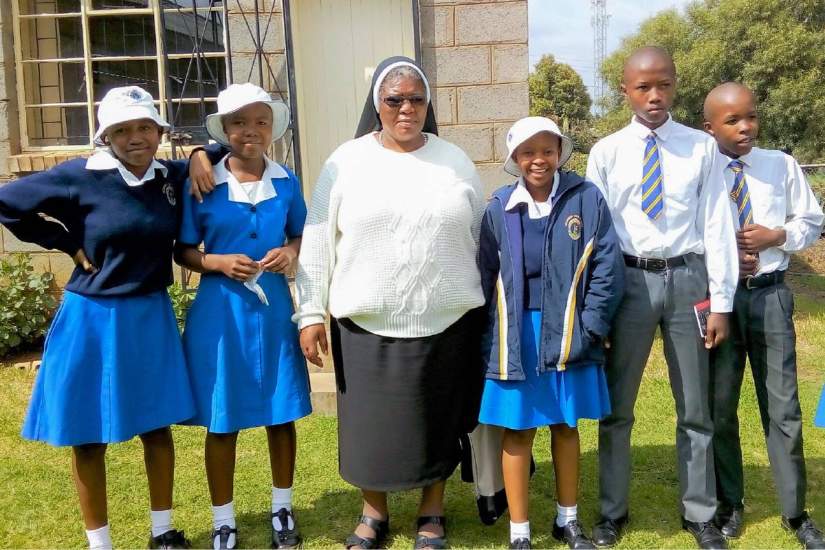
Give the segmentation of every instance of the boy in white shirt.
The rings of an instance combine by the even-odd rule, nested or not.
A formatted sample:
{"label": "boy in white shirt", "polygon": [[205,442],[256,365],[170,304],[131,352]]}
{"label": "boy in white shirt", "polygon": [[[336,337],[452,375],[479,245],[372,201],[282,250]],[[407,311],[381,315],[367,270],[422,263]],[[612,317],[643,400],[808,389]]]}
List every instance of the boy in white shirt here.
{"label": "boy in white shirt", "polygon": [[704,104],[705,128],[716,139],[729,198],[728,202],[737,230],[740,264],[739,283],[735,295],[730,339],[711,355],[713,389],[714,449],[719,507],[716,520],[724,536],[736,539],[741,533],[743,522],[743,470],[737,411],[747,355],[750,361],[768,453],[782,510],[782,526],[793,532],[804,548],[825,548],[825,540],[805,511],[806,473],[803,449],[801,410],[798,395],[792,291],[784,284],[784,277],[791,255],[812,245],[819,237],[825,217],[796,161],[781,151],[753,147],[760,128],[755,99],[748,87],[730,81],[717,87],[708,94]]}
{"label": "boy in white shirt", "polygon": [[[635,51],[625,62],[622,89],[635,115],[629,125],[599,141],[591,150],[586,177],[601,189],[610,209],[626,262],[626,292],[613,323],[607,368],[612,414],[601,421],[599,447],[601,519],[592,532],[597,546],[614,546],[628,520],[628,498],[631,470],[630,439],[634,418],[634,407],[643,374],[657,328],[661,330],[677,416],[677,444],[683,528],[692,534],[701,548],[726,548],[726,542],[713,522],[716,506],[712,445],[713,431],[709,399],[709,350],[726,338],[737,274],[735,231],[727,206],[725,189],[713,166],[716,155],[714,142],[707,134],[674,122],[669,113],[675,96],[676,70],[671,56],[661,48],[647,47]],[[710,308],[705,339],[701,337],[693,306],[709,296]]]}

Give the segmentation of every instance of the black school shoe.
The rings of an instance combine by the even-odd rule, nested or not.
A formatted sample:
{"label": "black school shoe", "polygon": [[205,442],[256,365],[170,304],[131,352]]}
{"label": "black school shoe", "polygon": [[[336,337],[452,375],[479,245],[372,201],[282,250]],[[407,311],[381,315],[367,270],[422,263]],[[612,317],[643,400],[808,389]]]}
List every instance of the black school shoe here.
{"label": "black school shoe", "polygon": [[728,546],[725,538],[717,527],[713,522],[692,522],[682,518],[682,523],[683,529],[693,535],[700,549],[717,549],[726,550]]}
{"label": "black school shoe", "polygon": [[570,521],[563,527],[559,527],[554,519],[553,523],[552,536],[557,540],[565,542],[570,549],[595,549],[596,547],[592,540],[584,534],[583,527],[579,521],[576,519]]}
{"label": "black school shoe", "polygon": [[797,539],[802,545],[803,549],[812,550],[825,549],[825,539],[822,532],[816,526],[813,521],[805,511],[800,517],[789,519],[783,516],[781,522],[783,528],[794,533]]}
{"label": "black school shoe", "polygon": [[191,541],[185,538],[184,532],[173,529],[155,537],[150,535],[149,546],[150,549],[186,549],[191,548]]}
{"label": "black school shoe", "polygon": [[714,521],[722,534],[726,539],[737,539],[741,535],[744,523],[744,511],[742,506],[735,506],[737,507],[722,508],[716,513]]}
{"label": "black school shoe", "polygon": [[531,543],[530,539],[522,537],[523,538],[518,538],[510,543],[509,547],[511,550],[515,549],[516,550],[526,550],[531,549]]}
{"label": "black school shoe", "polygon": [[[238,547],[238,537],[236,528],[231,528],[227,525],[223,525],[218,529],[214,529],[212,536],[212,548],[216,548],[223,550],[230,550]],[[229,543],[230,535],[235,534],[234,542],[230,547]],[[214,544],[217,542],[217,546]]]}
{"label": "black school shoe", "polygon": [[[272,548],[295,548],[299,546],[301,542],[301,538],[299,534],[297,524],[293,513],[285,508],[281,508],[276,512],[271,515],[271,519],[277,518],[281,526],[281,530],[276,530],[271,520],[272,530]],[[290,517],[294,525],[292,529],[288,528]]]}
{"label": "black school shoe", "polygon": [[629,519],[627,514],[619,518],[613,519],[602,517],[593,529],[592,535],[593,543],[599,548],[607,548],[615,546],[621,538],[623,531],[628,523]]}

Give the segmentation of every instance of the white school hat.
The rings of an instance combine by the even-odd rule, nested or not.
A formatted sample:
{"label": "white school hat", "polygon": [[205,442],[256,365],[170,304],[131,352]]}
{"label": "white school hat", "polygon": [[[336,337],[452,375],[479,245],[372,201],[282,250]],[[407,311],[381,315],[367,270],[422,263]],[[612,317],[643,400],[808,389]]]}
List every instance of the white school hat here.
{"label": "white school hat", "polygon": [[258,86],[250,83],[232,84],[219,93],[217,100],[218,112],[206,116],[206,130],[214,140],[223,145],[228,146],[229,142],[223,128],[222,117],[228,114],[233,113],[253,103],[265,103],[271,108],[273,116],[273,129],[272,138],[273,142],[282,137],[289,124],[289,108],[281,101],[272,99],[268,93]]}
{"label": "white school hat", "polygon": [[150,119],[164,129],[169,128],[169,124],[162,119],[155,106],[151,95],[143,89],[137,86],[127,86],[112,88],[106,93],[98,107],[97,115],[99,126],[94,137],[95,144],[104,145],[103,138],[107,130],[114,125],[129,121],[143,119]]}
{"label": "white school hat", "polygon": [[570,138],[562,134],[555,122],[548,118],[537,116],[523,118],[514,123],[507,134],[506,142],[508,149],[508,154],[503,169],[510,174],[516,176],[522,175],[517,163],[513,159],[513,154],[518,146],[540,132],[548,132],[560,137],[562,145],[560,155],[559,167],[563,166],[569,159],[573,151],[573,143]]}

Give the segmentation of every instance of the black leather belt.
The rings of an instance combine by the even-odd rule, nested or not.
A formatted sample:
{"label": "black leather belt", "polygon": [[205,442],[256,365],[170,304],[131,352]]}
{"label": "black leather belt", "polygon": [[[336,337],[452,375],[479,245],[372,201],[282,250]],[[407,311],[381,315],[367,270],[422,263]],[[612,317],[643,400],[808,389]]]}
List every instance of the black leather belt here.
{"label": "black leather belt", "polygon": [[665,271],[680,266],[685,265],[686,261],[686,255],[679,256],[665,259],[651,258],[645,258],[628,255],[624,255],[625,264],[628,266],[650,271]]}
{"label": "black leather belt", "polygon": [[785,270],[780,271],[776,271],[755,276],[749,276],[740,280],[739,287],[750,290],[767,287],[783,283],[784,282]]}

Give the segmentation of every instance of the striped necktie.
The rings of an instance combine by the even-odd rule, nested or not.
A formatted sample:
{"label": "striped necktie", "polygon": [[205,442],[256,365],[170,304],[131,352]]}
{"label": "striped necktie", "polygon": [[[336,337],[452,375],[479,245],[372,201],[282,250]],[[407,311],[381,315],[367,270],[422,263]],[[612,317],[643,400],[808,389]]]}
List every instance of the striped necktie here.
{"label": "striped necktie", "polygon": [[651,133],[648,137],[644,156],[642,186],[642,208],[645,214],[652,220],[656,220],[660,217],[663,210],[663,178],[658,147],[655,134]]}
{"label": "striped necktie", "polygon": [[736,203],[740,228],[753,223],[753,218],[748,187],[744,177],[743,164],[740,160],[736,159],[730,162],[728,166],[733,172],[734,176],[732,191],[730,193],[731,200]]}

